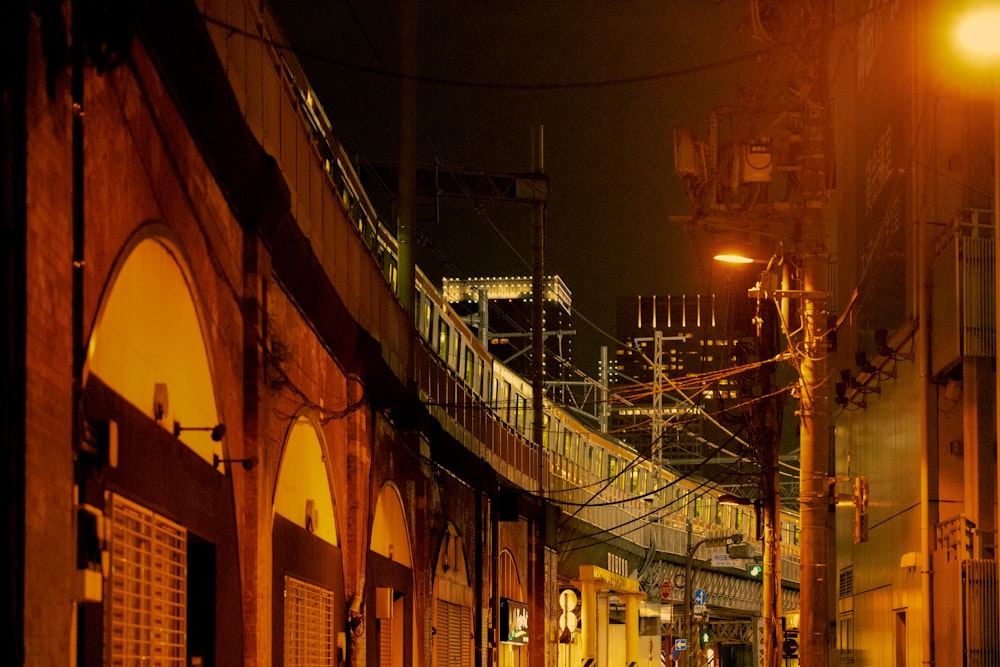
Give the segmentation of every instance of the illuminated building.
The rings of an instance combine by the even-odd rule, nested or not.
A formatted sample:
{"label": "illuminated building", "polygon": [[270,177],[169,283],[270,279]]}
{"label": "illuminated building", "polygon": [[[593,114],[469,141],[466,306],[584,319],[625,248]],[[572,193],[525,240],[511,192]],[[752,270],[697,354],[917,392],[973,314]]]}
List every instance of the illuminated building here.
{"label": "illuminated building", "polygon": [[[525,378],[532,378],[533,362],[531,350],[532,282],[531,277],[505,277],[456,279],[445,277],[442,282],[443,297],[467,318],[482,340],[485,329],[489,333],[486,337],[490,352]],[[545,364],[547,382],[565,381],[570,374],[569,366],[572,361],[572,294],[559,276],[548,276],[544,282],[545,304],[543,310],[546,335],[544,344],[546,357]],[[557,386],[546,391],[548,395],[556,397],[566,390],[566,386]],[[484,313],[482,304],[488,304],[488,311]]]}

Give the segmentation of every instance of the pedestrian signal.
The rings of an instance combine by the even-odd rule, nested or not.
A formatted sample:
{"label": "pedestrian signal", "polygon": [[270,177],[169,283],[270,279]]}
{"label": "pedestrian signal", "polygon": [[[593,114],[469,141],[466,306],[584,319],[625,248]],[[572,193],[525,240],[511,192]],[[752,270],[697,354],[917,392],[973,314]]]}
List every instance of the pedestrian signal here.
{"label": "pedestrian signal", "polygon": [[746,570],[749,576],[754,579],[761,579],[763,575],[764,568],[763,564],[759,563],[752,563],[748,564]]}

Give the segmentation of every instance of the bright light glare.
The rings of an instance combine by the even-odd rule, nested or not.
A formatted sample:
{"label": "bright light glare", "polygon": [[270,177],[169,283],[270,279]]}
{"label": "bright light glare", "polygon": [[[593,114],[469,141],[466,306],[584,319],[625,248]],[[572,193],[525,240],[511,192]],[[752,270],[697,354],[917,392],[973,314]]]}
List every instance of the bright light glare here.
{"label": "bright light glare", "polygon": [[746,264],[753,263],[754,259],[741,254],[733,253],[721,253],[714,256],[714,259],[718,261],[735,264]]}
{"label": "bright light glare", "polygon": [[992,6],[978,9],[965,14],[956,25],[956,37],[958,45],[968,54],[985,61],[1000,62],[1000,7]]}

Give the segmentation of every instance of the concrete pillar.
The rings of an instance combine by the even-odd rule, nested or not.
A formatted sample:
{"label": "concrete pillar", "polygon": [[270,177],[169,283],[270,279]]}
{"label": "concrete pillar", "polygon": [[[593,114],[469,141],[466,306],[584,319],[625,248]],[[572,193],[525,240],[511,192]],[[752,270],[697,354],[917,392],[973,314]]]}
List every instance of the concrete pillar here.
{"label": "concrete pillar", "polygon": [[628,594],[624,596],[626,607],[626,667],[635,667],[638,660],[639,638],[639,610],[640,596],[633,594]]}
{"label": "concrete pillar", "polygon": [[596,661],[597,649],[597,605],[596,584],[593,579],[584,579],[581,583],[581,630],[583,653],[582,667],[592,667]]}

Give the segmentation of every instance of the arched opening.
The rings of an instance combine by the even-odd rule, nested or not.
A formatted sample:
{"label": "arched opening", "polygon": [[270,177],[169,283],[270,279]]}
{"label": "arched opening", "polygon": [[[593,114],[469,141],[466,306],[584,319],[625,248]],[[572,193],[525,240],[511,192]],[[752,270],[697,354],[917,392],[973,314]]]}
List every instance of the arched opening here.
{"label": "arched opening", "polygon": [[342,664],[345,659],[342,637],[346,612],[343,566],[335,508],[335,493],[327,448],[319,427],[307,411],[294,419],[287,433],[276,483],[273,506],[274,520],[272,529],[274,637],[272,645],[272,662],[289,666],[317,664]]}
{"label": "arched opening", "polygon": [[409,532],[401,496],[396,486],[389,482],[382,488],[376,506],[371,538],[368,570],[371,583],[368,596],[369,627],[375,630],[369,633],[368,655],[378,656],[376,663],[380,667],[405,667],[413,664],[415,633],[414,628],[412,559]]}
{"label": "arched opening", "polygon": [[222,454],[221,429],[211,432],[221,421],[206,339],[206,325],[183,261],[166,228],[148,224],[129,245],[109,279],[88,344],[83,387],[84,418],[101,454],[81,468],[81,503],[104,515],[109,561],[101,604],[83,607],[80,618],[84,663],[158,661],[164,664],[218,664],[221,655],[242,659],[241,600],[232,481],[211,466],[214,457]]}
{"label": "arched opening", "polygon": [[529,638],[527,633],[528,625],[528,609],[524,596],[516,562],[511,550],[505,549],[500,552],[498,567],[498,586],[500,610],[500,645],[498,655],[500,667],[524,667],[528,664],[527,645]]}
{"label": "arched opening", "polygon": [[463,540],[456,526],[449,522],[446,526],[439,546],[433,585],[434,607],[432,638],[434,666],[439,667],[470,667],[473,663],[473,624],[474,592],[471,586]]}
{"label": "arched opening", "polygon": [[177,429],[177,438],[207,462],[213,462],[213,454],[222,457],[222,441],[213,439],[211,429],[221,423],[203,329],[189,280],[177,259],[176,251],[161,237],[145,237],[137,242],[119,266],[103,304],[88,345],[85,378],[93,374],[143,413],[172,433]]}

